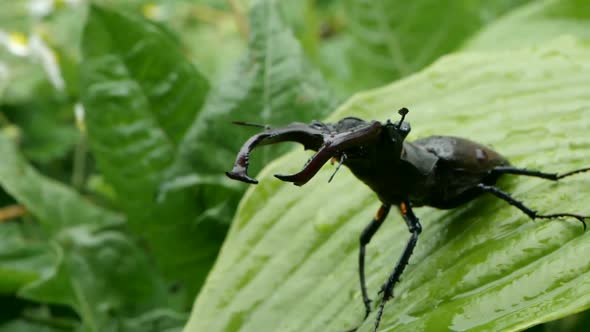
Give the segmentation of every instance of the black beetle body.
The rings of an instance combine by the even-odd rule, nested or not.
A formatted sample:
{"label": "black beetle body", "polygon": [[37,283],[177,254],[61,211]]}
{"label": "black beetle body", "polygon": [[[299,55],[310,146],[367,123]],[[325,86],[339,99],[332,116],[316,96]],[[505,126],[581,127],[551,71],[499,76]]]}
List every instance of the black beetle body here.
{"label": "black beetle body", "polygon": [[348,166],[354,175],[370,187],[379,197],[382,202],[397,205],[407,196],[414,206],[430,206],[442,209],[454,208],[472,199],[478,195],[478,190],[474,190],[475,186],[481,182],[492,186],[499,177],[489,172],[495,167],[510,165],[506,159],[490,148],[466,139],[448,136],[433,136],[412,142],[403,142],[402,149],[398,158],[378,153],[385,147],[377,145],[374,152],[369,157],[360,160],[352,159],[345,161],[344,165]]}
{"label": "black beetle body", "polygon": [[360,235],[359,266],[359,278],[365,310],[365,320],[371,310],[370,301],[366,288],[364,268],[366,246],[385,220],[392,205],[397,206],[408,227],[411,236],[398,262],[381,289],[382,299],[375,321],[374,332],[378,328],[386,301],[393,297],[393,289],[408,263],[422,228],[411,207],[430,206],[442,209],[454,208],[467,202],[484,193],[490,193],[519,209],[532,219],[571,217],[581,222],[585,230],[587,216],[570,213],[539,214],[494,185],[502,174],[509,174],[531,176],[555,181],[582,172],[590,171],[590,167],[559,174],[512,167],[506,158],[488,147],[467,139],[449,136],[433,136],[410,142],[404,142],[410,130],[410,126],[404,119],[409,110],[403,108],[398,112],[403,116],[397,123],[372,121],[367,122],[355,117],[347,117],[336,123],[323,123],[315,121],[310,124],[294,123],[282,128],[271,128],[264,126],[265,132],[253,136],[242,147],[231,172],[226,173],[230,178],[249,183],[258,183],[247,175],[250,151],[257,146],[287,141],[299,142],[307,149],[317,151],[300,172],[292,175],[274,175],[280,179],[301,186],[313,177],[325,163],[332,159],[340,161],[337,171],[342,164],[347,166],[353,174],[371,188],[378,196],[382,204],[376,215]]}

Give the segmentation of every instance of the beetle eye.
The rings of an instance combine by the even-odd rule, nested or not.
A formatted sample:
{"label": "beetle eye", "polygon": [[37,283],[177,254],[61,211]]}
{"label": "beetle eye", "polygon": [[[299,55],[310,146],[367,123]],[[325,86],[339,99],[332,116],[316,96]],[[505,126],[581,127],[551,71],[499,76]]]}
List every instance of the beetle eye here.
{"label": "beetle eye", "polygon": [[407,122],[403,122],[400,126],[391,124],[386,126],[387,130],[388,133],[391,139],[394,143],[402,142],[407,136],[411,130],[411,125]]}
{"label": "beetle eye", "polygon": [[407,122],[405,122],[400,126],[399,131],[400,135],[405,139],[407,135],[408,135],[411,130],[411,127],[409,123]]}
{"label": "beetle eye", "polygon": [[363,120],[355,117],[347,117],[337,122],[335,128],[337,132],[343,132],[347,130],[350,130],[365,124],[368,123]]}

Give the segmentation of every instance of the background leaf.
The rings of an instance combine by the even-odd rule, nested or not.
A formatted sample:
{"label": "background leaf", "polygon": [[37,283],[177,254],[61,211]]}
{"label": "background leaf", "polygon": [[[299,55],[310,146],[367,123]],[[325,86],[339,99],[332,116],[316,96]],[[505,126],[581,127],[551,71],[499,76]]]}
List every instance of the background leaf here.
{"label": "background leaf", "polygon": [[[274,125],[324,118],[344,96],[409,75],[450,52],[476,51],[464,56],[470,60],[486,56],[511,63],[513,55],[521,66],[533,66],[518,49],[528,44],[546,61],[557,55],[545,43],[567,33],[587,43],[588,4],[581,0],[502,0],[441,3],[423,0],[406,3],[401,1],[325,0],[285,1],[266,0],[89,1],[0,1],[0,142],[0,203],[0,330],[57,330],[179,331],[188,314],[188,307],[214,260],[246,185],[227,180],[222,173],[230,168],[240,144],[258,129],[229,125],[230,120],[243,120]],[[240,284],[214,294],[210,311],[230,317],[226,330],[268,327],[272,332],[287,323],[297,329],[310,320],[311,330],[329,326],[353,327],[362,311],[356,277],[357,235],[377,207],[372,195],[360,191],[349,198],[340,193],[357,190],[343,172],[327,190],[344,181],[338,193],[329,192],[320,209],[280,182],[264,182],[259,186],[269,194],[249,196],[248,205],[269,215],[268,223],[235,246],[246,248],[226,271],[225,279],[235,271]],[[469,135],[498,145],[514,159],[538,168],[550,160],[557,171],[566,166],[551,151],[587,151],[586,142],[578,140],[562,148],[571,125],[569,108],[587,99],[582,84],[576,93],[560,95],[572,83],[552,69],[542,73],[518,68],[497,79],[491,73],[471,74],[489,66],[461,59],[463,67],[438,63],[439,72],[426,71],[396,89],[364,93],[352,99],[367,107],[358,114],[394,116],[397,105],[411,106],[415,137],[443,132]],[[477,216],[508,210],[516,214],[508,223],[502,216],[466,226],[468,231],[501,223],[489,233],[501,240],[511,235],[512,227],[529,223],[503,204],[484,199],[438,223],[439,214],[421,214],[436,242],[421,242],[424,263],[467,257],[454,274],[463,281],[449,284],[434,276],[448,292],[437,291],[433,281],[410,277],[399,295],[412,294],[437,311],[437,317],[427,316],[420,303],[402,309],[417,315],[402,318],[433,322],[432,330],[447,322],[454,304],[470,295],[452,296],[473,284],[465,276],[477,277],[487,259],[487,237],[469,240],[466,249],[458,244],[464,225]],[[578,177],[556,186],[521,179],[501,183],[540,209],[559,202],[543,200],[549,191],[568,201]],[[387,222],[399,232],[372,245],[370,251],[385,250],[374,258],[371,290],[377,289],[407,233],[398,220]],[[533,327],[530,332],[587,330],[588,313]],[[526,110],[534,106],[552,131],[512,131],[512,127],[534,126]],[[256,151],[252,175],[290,146]],[[308,213],[287,235],[273,232],[284,228],[279,214],[291,215]],[[276,279],[257,276],[257,268],[293,269],[274,287]],[[256,245],[264,233],[281,235],[276,241],[287,252]],[[331,257],[322,257],[321,268],[311,264],[323,247],[323,240],[336,241]],[[544,320],[584,308],[571,300],[562,309],[538,316]],[[267,217],[241,215],[237,233]],[[554,237],[541,248],[550,248],[571,234],[548,228]],[[391,47],[398,44],[407,68],[402,74]],[[587,52],[557,52],[577,63]],[[309,155],[298,155],[288,164],[297,171]],[[566,122],[556,115],[554,97],[566,111]],[[257,286],[265,282],[279,293],[258,293]],[[531,301],[526,297],[512,307],[519,314]],[[495,315],[465,311],[475,320]],[[306,302],[318,289],[329,296]],[[279,199],[276,210],[266,210],[266,202]],[[489,77],[504,84],[487,90]],[[497,271],[506,271],[515,265],[499,262]],[[469,321],[457,313],[451,323],[458,324]],[[436,276],[417,267],[413,275]],[[16,206],[20,212],[8,219],[6,212]],[[333,324],[334,312],[347,316]],[[501,297],[492,297],[491,305],[502,304]],[[553,45],[569,50],[569,41]],[[525,253],[542,251],[538,245]],[[463,84],[444,92],[457,81]],[[357,112],[350,103],[344,110]],[[527,83],[534,93],[521,89]]]}
{"label": "background leaf", "polygon": [[159,265],[172,281],[180,280],[190,294],[194,294],[200,286],[217,252],[218,246],[225,233],[225,228],[214,225],[196,226],[197,212],[189,192],[178,192],[161,202],[156,202],[156,194],[165,170],[171,162],[178,142],[201,107],[208,90],[208,82],[184,57],[176,44],[156,26],[136,16],[123,14],[93,5],[90,12],[83,40],[84,61],[82,67],[82,100],[86,109],[88,131],[91,148],[107,181],[113,185],[119,202],[128,216],[130,228],[145,239]]}
{"label": "background leaf", "polygon": [[[183,56],[178,45],[158,26],[135,15],[125,15],[93,4],[90,11],[84,34],[83,55],[88,63],[116,61],[125,71],[124,75],[129,76],[131,83],[135,83],[138,89],[149,103],[149,109],[145,110],[158,124],[171,143],[176,144],[185,133],[191,121],[201,108],[209,88],[207,80]],[[127,33],[120,34],[121,29],[125,29]],[[92,83],[85,80],[84,85]],[[88,80],[93,77],[83,77]]]}
{"label": "background leaf", "polygon": [[37,279],[42,275],[50,272],[54,264],[55,260],[48,245],[27,232],[25,227],[15,224],[7,224],[0,228],[0,237],[1,241],[0,254],[0,293],[5,294],[11,294],[17,292],[20,288]]}
{"label": "background leaf", "polygon": [[4,189],[26,207],[29,212],[38,218],[47,232],[53,235],[69,227],[75,227],[82,224],[104,225],[108,226],[119,225],[123,222],[123,218],[119,215],[98,207],[80,197],[77,193],[59,183],[40,174],[19,155],[12,141],[3,133],[0,137],[0,154],[3,158],[0,164],[0,183]]}
{"label": "background leaf", "polygon": [[147,310],[171,305],[166,299],[166,289],[163,280],[159,279],[146,256],[123,234],[116,231],[84,227],[64,231],[57,240],[60,244],[60,258],[56,272],[37,283],[30,285],[21,292],[24,297],[51,303],[68,305],[76,309],[85,324],[85,329],[89,331],[115,330],[116,326],[122,326],[124,318],[139,315]]}
{"label": "background leaf", "polygon": [[481,51],[520,48],[525,45],[538,45],[562,35],[571,34],[582,40],[590,40],[590,5],[587,1],[577,0],[558,1],[554,0],[545,0],[531,3],[516,10],[491,24],[466,43],[464,49]]}
{"label": "background leaf", "polygon": [[[30,258],[55,261],[55,267],[44,271],[37,270],[37,275],[30,272],[21,274],[20,293],[25,298],[46,303],[69,305],[80,315],[86,331],[102,331],[118,324],[128,316],[138,315],[145,310],[170,305],[164,282],[153,268],[144,252],[121,231],[123,220],[119,215],[95,206],[66,187],[41,175],[19,156],[14,145],[4,134],[0,134],[0,153],[4,158],[0,166],[0,185],[23,205],[40,221],[44,231],[50,235],[45,245],[46,251],[51,245],[52,251],[43,253],[52,257],[44,257],[38,253]],[[0,270],[7,270],[15,264],[4,257],[0,262]]]}
{"label": "background leaf", "polygon": [[[251,128],[237,127],[230,122],[238,120],[273,125],[280,125],[294,121],[308,121],[315,118],[320,118],[332,109],[335,99],[318,73],[309,66],[298,43],[277,12],[273,1],[263,1],[253,7],[251,13],[251,33],[248,53],[209,95],[203,110],[191,127],[180,146],[175,162],[168,173],[168,181],[164,186],[165,192],[197,184],[198,209],[201,213],[201,222],[210,221],[229,223],[237,202],[245,187],[227,179],[223,172],[230,169],[236,153],[245,139],[255,131]],[[252,174],[256,174],[262,165],[286,150],[284,147],[263,150],[263,154],[253,157],[251,164]]]}
{"label": "background leaf", "polygon": [[5,323],[0,325],[0,331],[5,332],[25,332],[29,331],[44,332],[53,332],[62,331],[64,330],[58,327],[53,328],[45,325],[46,324],[31,322],[23,319],[21,320],[17,320]]}
{"label": "background leaf", "polygon": [[408,75],[424,67],[442,55],[455,51],[466,39],[486,24],[509,10],[527,2],[526,0],[512,1],[494,1],[442,2],[434,0],[423,0],[407,2],[382,0],[371,1],[363,0],[348,0],[347,12],[349,16],[348,27],[353,40],[349,45],[346,55],[349,59],[350,77],[344,78],[350,82],[354,91],[374,87]]}
{"label": "background leaf", "polygon": [[[328,166],[303,188],[296,188],[272,179],[271,174],[297,171],[310,154],[298,151],[280,159],[262,172],[260,185],[246,193],[218,260],[195,304],[186,331],[340,331],[356,327],[362,320],[363,310],[357,277],[358,235],[379,205],[375,195],[348,173],[329,185],[325,183],[331,171]],[[380,331],[408,331],[441,329],[489,331],[518,330],[583,310],[590,306],[590,291],[586,276],[590,271],[587,236],[576,221],[532,222],[519,211],[492,197],[485,197],[453,210],[417,209],[424,229],[411,263],[396,290],[397,297],[387,305]],[[463,136],[491,145],[519,166],[555,171],[564,171],[587,165],[587,151],[590,145],[585,114],[590,110],[590,100],[584,87],[590,83],[590,50],[566,38],[540,49],[487,54],[462,54],[448,57],[418,74],[383,88],[356,95],[329,118],[333,121],[347,115],[383,120],[398,117],[394,110],[407,105],[414,130],[409,139],[435,134]],[[586,174],[557,184],[535,179],[503,179],[500,185],[531,206],[544,212],[571,211],[589,214],[585,189],[589,183]],[[395,213],[369,247],[368,285],[373,298],[396,260],[408,236],[407,229]],[[371,331],[374,313],[358,331]]]}
{"label": "background leaf", "polygon": [[7,119],[13,123],[20,125],[23,152],[32,160],[39,163],[47,164],[66,157],[71,150],[79,140],[79,134],[73,125],[72,116],[72,105],[64,105],[63,101],[52,100],[39,94],[34,102],[10,105],[5,105],[1,108]]}

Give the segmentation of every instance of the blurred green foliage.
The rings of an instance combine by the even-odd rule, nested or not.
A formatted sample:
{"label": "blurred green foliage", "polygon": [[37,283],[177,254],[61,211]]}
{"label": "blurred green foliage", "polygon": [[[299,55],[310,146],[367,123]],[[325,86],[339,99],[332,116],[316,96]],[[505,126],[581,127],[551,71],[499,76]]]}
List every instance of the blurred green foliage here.
{"label": "blurred green foliage", "polygon": [[[485,1],[291,0],[151,0],[114,1],[21,0],[0,2],[0,264],[0,331],[178,331],[185,325],[192,305],[217,257],[246,186],[224,178],[241,143],[254,132],[252,128],[237,128],[229,123],[235,119],[274,125],[325,118],[353,93],[371,89],[416,73],[444,55],[468,51],[488,53],[514,51],[523,47],[538,47],[566,33],[584,44],[590,39],[590,8],[586,0],[516,1],[501,0]],[[583,331],[589,316],[582,314],[535,329]],[[282,147],[262,150],[253,161],[252,175],[288,149]]]}

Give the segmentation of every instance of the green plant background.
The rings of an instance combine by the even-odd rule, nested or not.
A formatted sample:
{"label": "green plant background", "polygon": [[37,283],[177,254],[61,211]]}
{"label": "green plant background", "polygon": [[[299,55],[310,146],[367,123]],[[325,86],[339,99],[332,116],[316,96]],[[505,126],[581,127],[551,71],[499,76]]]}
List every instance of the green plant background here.
{"label": "green plant background", "polygon": [[[590,3],[581,0],[545,1],[388,1],[384,0],[226,1],[22,1],[0,3],[0,307],[0,331],[343,331],[361,324],[363,311],[356,271],[358,236],[379,205],[375,196],[345,170],[327,185],[332,167],[326,166],[311,182],[300,188],[278,181],[270,175],[297,171],[310,155],[298,149],[272,161],[293,148],[289,145],[261,149],[253,155],[252,174],[259,173],[260,185],[250,187],[224,178],[240,146],[257,129],[230,125],[234,119],[280,126],[293,121],[336,120],[348,114],[381,121],[397,117],[396,110],[404,106],[410,108],[411,139],[436,134],[463,136],[491,145],[520,166],[558,172],[588,165],[590,98]],[[416,209],[424,227],[415,256],[386,309],[380,330],[587,331],[590,300],[588,241],[579,224],[571,220],[531,222],[517,210],[491,197],[484,197],[455,210]],[[589,176],[580,175],[555,184],[535,179],[504,178],[499,185],[541,212],[567,211],[590,214]],[[409,235],[394,213],[368,248],[368,284],[373,299]],[[9,206],[23,206],[27,213],[11,218],[2,218]],[[358,330],[371,331],[372,315]]]}

